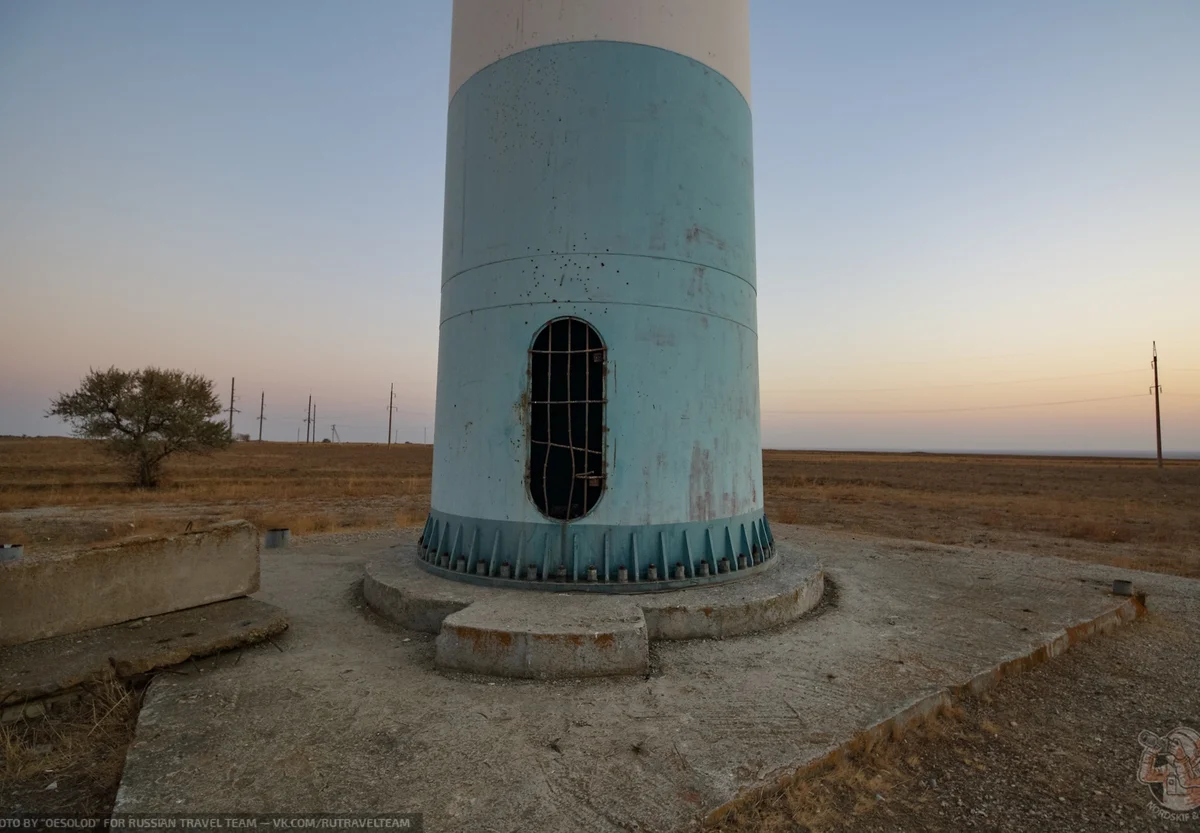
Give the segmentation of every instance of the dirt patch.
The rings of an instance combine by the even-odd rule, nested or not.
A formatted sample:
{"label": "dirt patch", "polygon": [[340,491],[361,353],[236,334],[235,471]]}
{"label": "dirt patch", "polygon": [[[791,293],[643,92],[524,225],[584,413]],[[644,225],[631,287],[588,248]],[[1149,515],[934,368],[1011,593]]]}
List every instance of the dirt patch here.
{"label": "dirt patch", "polygon": [[132,738],[144,688],[144,683],[109,681],[86,687],[78,700],[52,710],[44,716],[0,725],[0,745],[3,749],[3,766],[0,770],[0,803],[8,814],[106,814],[111,811],[124,765],[126,750]]}

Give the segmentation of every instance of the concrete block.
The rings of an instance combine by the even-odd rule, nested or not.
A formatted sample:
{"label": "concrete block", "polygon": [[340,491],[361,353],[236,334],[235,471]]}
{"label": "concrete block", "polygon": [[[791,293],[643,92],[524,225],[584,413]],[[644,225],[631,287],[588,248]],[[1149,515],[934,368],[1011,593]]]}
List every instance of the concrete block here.
{"label": "concrete block", "polygon": [[444,619],[450,615],[465,608],[481,596],[480,589],[470,585],[447,581],[423,572],[415,566],[415,545],[402,548],[401,555],[387,555],[369,562],[366,567],[363,585],[364,598],[377,613],[407,629],[433,634],[439,633]]}
{"label": "concrete block", "polygon": [[436,665],[444,669],[508,677],[547,679],[576,678],[646,673],[650,665],[645,619],[637,606],[621,599],[537,594],[518,599],[504,598],[478,602],[446,617],[436,641]]}
{"label": "concrete block", "polygon": [[289,528],[273,528],[266,531],[264,535],[264,545],[265,549],[286,548],[290,546],[291,537]]}
{"label": "concrete block", "polygon": [[799,619],[817,606],[824,595],[824,574],[815,560],[784,546],[775,560],[778,564],[774,569],[757,576],[735,583],[649,595],[635,599],[645,615],[650,640],[724,639],[772,629]]}
{"label": "concrete block", "polygon": [[0,646],[12,645],[193,607],[253,593],[259,589],[259,544],[256,528],[243,521],[235,521],[172,537],[138,539],[110,547],[94,549],[57,557],[28,558],[0,564]]}
{"label": "concrete block", "polygon": [[77,634],[64,635],[0,649],[0,704],[40,699],[51,709],[68,706],[81,697],[80,687],[116,678],[126,678],[183,662],[192,657],[203,657],[266,640],[288,628],[288,619],[283,610],[258,599],[242,597],[142,619],[132,624],[117,624]]}

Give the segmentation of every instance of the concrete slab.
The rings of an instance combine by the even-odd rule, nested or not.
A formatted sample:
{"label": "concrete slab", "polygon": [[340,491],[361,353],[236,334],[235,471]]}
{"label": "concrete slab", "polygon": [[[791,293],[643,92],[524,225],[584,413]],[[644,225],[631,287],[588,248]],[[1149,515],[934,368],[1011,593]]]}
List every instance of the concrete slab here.
{"label": "concrete slab", "polygon": [[738,582],[639,596],[636,600],[646,619],[649,638],[653,640],[717,639],[740,636],[774,628],[797,620],[815,608],[820,603],[825,587],[824,574],[817,558],[808,551],[782,540],[777,546],[777,557],[772,560],[774,568]]}
{"label": "concrete slab", "polygon": [[[264,554],[262,599],[287,607],[293,624],[274,647],[249,649],[236,667],[227,655],[200,662],[201,674],[159,676],[148,692],[117,800],[117,812],[424,812],[426,830],[610,831],[675,829],[887,722],[1006,668],[1012,669],[1086,634],[1085,622],[1119,622],[1131,600],[1111,596],[1111,568],[1054,559],[779,527],[776,537],[821,554],[836,597],[800,622],[744,638],[652,642],[650,674],[561,682],[492,679],[440,672],[432,637],[396,627],[367,609],[354,590],[366,562],[388,548],[384,542],[332,547],[314,540]],[[1191,603],[1200,591],[1200,581],[1121,570],[1149,595],[1152,610]]]}
{"label": "concrete slab", "polygon": [[16,561],[0,562],[0,647],[92,629],[242,596],[255,592],[259,585],[259,543],[256,529],[245,521],[233,521],[172,537],[136,539],[113,546],[59,555],[36,557],[29,555]]}
{"label": "concrete slab", "polygon": [[[665,639],[725,638],[776,627],[802,617],[819,603],[825,585],[818,558],[800,548],[782,541],[769,568],[739,581],[664,592],[603,596],[641,608],[650,640]],[[367,563],[363,588],[365,599],[380,614],[404,627],[437,634],[446,618],[480,602],[494,603],[500,611],[510,604],[517,610],[544,610],[547,616],[560,607],[552,600],[562,595],[496,588],[447,580],[419,568],[419,552],[414,544],[402,543]],[[569,618],[557,618],[558,625],[569,628]],[[577,599],[596,595],[577,593],[570,596]]]}
{"label": "concrete slab", "polygon": [[463,609],[480,598],[497,598],[520,592],[477,587],[473,585],[445,580],[419,569],[416,564],[416,545],[406,541],[391,545],[385,553],[372,559],[366,564],[363,585],[363,595],[372,608],[386,618],[406,628],[431,634],[439,633],[444,619],[451,614]]}
{"label": "concrete slab", "polygon": [[69,635],[60,636],[0,649],[0,707],[54,694],[85,684],[118,677],[123,678],[261,641],[285,630],[289,624],[284,610],[260,600],[244,597]]}
{"label": "concrete slab", "polygon": [[498,598],[479,601],[445,618],[436,641],[436,666],[445,669],[515,678],[556,679],[646,673],[650,666],[646,622],[638,605],[617,597],[574,596],[567,594],[526,593],[522,599]]}

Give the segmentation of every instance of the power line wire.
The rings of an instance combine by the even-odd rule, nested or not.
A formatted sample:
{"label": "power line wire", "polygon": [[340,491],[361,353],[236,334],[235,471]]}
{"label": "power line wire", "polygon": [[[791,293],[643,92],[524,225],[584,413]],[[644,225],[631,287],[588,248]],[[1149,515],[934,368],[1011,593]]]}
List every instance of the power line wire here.
{"label": "power line wire", "polygon": [[1031,379],[1004,381],[963,383],[905,387],[861,389],[831,388],[807,388],[769,391],[773,393],[862,393],[885,392],[904,392],[918,390],[963,388],[1022,384],[1047,381],[1064,381],[1076,379],[1121,375],[1141,374],[1145,373],[1145,369],[1136,369],[1069,376],[1045,377]]}
{"label": "power line wire", "polygon": [[[961,361],[979,363],[1003,359],[1031,356],[1041,357],[1045,355],[1044,349],[980,355],[964,355],[956,357]],[[889,357],[876,362],[877,366],[891,367],[910,366],[941,365],[943,360],[937,357],[905,359]],[[1110,350],[1121,348],[1143,347],[1144,342],[1123,342],[1121,343],[1107,343],[1095,346]],[[859,365],[847,363],[827,366],[835,369],[856,367]],[[1071,355],[1079,356],[1090,355],[1084,352]],[[1080,346],[1079,350],[1084,350],[1086,346]]]}
{"label": "power line wire", "polygon": [[764,410],[763,414],[784,415],[892,415],[948,413],[978,411],[1003,410],[1042,407],[1047,407],[1147,397],[1150,393],[1142,393],[1108,397],[1022,404],[936,409],[880,410]]}

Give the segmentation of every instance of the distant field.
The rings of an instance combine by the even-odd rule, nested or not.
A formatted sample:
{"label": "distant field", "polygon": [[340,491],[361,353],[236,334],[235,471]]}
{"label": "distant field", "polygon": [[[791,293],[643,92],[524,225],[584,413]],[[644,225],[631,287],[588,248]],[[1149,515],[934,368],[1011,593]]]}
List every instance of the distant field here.
{"label": "distant field", "polygon": [[[1028,551],[1200,577],[1200,460],[1170,461],[1161,473],[1151,460],[993,456],[766,451],[763,457],[767,514],[774,523],[792,523],[948,544]],[[89,441],[51,438],[0,438],[0,539],[26,542],[30,548],[52,550],[113,540],[131,535],[178,530],[186,524],[243,516],[262,526],[288,525],[297,533],[418,525],[427,513],[432,456],[430,446],[414,445],[242,443],[219,455],[170,461],[166,486],[154,493],[132,491],[121,483],[121,469]]]}
{"label": "distant field", "polygon": [[0,535],[49,548],[107,541],[139,534],[180,530],[189,520],[197,523],[244,517],[261,526],[290,526],[297,534],[420,524],[428,510],[432,454],[430,446],[349,444],[241,443],[224,452],[202,457],[184,456],[168,460],[164,485],[156,491],[131,490],[122,480],[122,469],[93,442],[61,438],[0,438]]}
{"label": "distant field", "polygon": [[1168,461],[1161,472],[1153,460],[1133,459],[907,454],[878,454],[767,451],[763,456],[767,516],[776,522],[801,524],[957,545],[1005,548],[1200,577],[1200,460]]}

